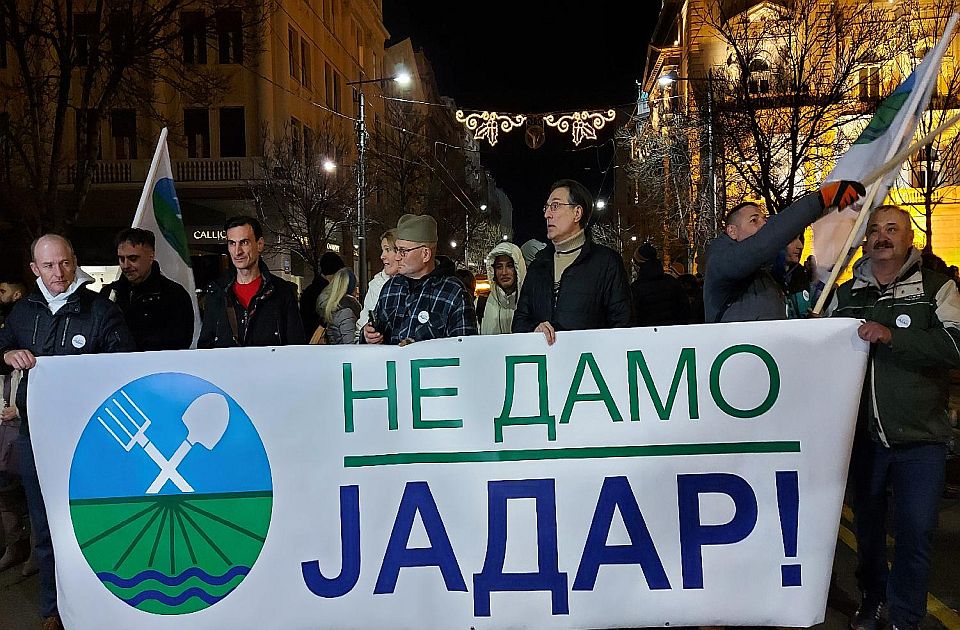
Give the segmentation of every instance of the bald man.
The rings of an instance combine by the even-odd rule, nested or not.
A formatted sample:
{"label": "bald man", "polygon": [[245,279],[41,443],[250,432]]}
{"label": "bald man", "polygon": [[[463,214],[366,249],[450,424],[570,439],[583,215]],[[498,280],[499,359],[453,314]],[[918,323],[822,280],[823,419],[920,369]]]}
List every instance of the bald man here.
{"label": "bald man", "polygon": [[[23,381],[29,378],[29,370],[36,365],[36,357],[131,351],[137,349],[118,307],[108,299],[82,287],[93,279],[77,269],[77,262],[71,242],[60,236],[47,233],[31,245],[31,269],[37,278],[35,291],[19,301],[10,312],[4,328],[0,329],[0,351],[4,365],[26,371]],[[23,485],[27,495],[28,510],[36,539],[35,554],[40,574],[40,615],[45,618],[44,627],[60,628],[56,597],[55,569],[52,544],[29,435],[26,401],[27,388],[23,382],[18,389],[16,404],[22,421],[20,438],[18,444]]]}

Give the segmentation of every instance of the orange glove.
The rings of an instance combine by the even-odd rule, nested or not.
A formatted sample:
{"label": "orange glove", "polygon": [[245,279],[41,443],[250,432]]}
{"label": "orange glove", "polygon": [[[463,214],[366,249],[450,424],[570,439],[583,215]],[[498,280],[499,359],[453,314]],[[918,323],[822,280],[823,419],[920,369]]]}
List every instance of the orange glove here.
{"label": "orange glove", "polygon": [[841,181],[827,182],[822,185],[819,191],[821,204],[823,208],[835,207],[840,211],[857,201],[859,197],[864,196],[866,193],[864,186],[858,182],[854,181],[843,180]]}

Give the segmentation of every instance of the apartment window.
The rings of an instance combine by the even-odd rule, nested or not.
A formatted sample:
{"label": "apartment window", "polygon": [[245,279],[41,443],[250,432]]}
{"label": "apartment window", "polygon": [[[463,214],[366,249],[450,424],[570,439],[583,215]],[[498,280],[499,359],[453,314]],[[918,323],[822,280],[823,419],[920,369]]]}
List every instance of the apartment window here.
{"label": "apartment window", "polygon": [[182,12],[181,17],[184,62],[188,64],[207,64],[207,45],[206,41],[207,19],[203,12]]}
{"label": "apartment window", "polygon": [[751,94],[766,94],[770,92],[770,68],[768,63],[761,59],[755,59],[750,62],[749,69],[748,89]]}
{"label": "apartment window", "polygon": [[941,164],[939,153],[936,149],[929,145],[918,152],[915,157],[917,166],[912,169],[914,177],[913,186],[922,190],[935,190],[937,186],[941,184],[940,178]]}
{"label": "apartment window", "polygon": [[7,39],[6,35],[2,21],[0,21],[0,68],[7,68]]}
{"label": "apartment window", "polygon": [[294,78],[298,78],[296,46],[297,38],[297,34],[295,30],[292,26],[288,26],[288,44],[287,48],[288,52],[288,60],[290,76]]}
{"label": "apartment window", "polygon": [[357,56],[357,60],[361,69],[364,69],[365,55],[365,35],[361,26],[354,21],[353,22],[353,27],[354,32]]}
{"label": "apartment window", "polygon": [[299,120],[294,117],[291,117],[290,122],[290,132],[291,154],[295,161],[300,161],[302,157],[302,126]]}
{"label": "apartment window", "polygon": [[132,159],[137,159],[137,143],[136,112],[132,109],[120,109],[111,111],[111,133],[115,150],[115,159],[119,160]]}
{"label": "apartment window", "polygon": [[237,10],[223,10],[216,13],[216,21],[218,37],[219,63],[224,64],[239,64],[243,62],[243,42],[242,13]]}
{"label": "apartment window", "polygon": [[308,165],[312,165],[314,158],[314,146],[315,140],[313,131],[305,125],[303,127],[303,141],[304,163]]}
{"label": "apartment window", "polygon": [[341,78],[338,72],[334,72],[333,77],[333,98],[332,109],[338,113],[342,113],[341,88]]}
{"label": "apartment window", "polygon": [[209,114],[208,110],[204,108],[189,108],[184,110],[184,126],[187,143],[188,158],[210,158],[210,137]]}
{"label": "apartment window", "polygon": [[858,74],[858,90],[860,101],[872,101],[880,99],[880,74],[879,67],[875,65],[871,65],[859,69]]}
{"label": "apartment window", "polygon": [[325,62],[324,66],[325,74],[324,78],[325,88],[325,104],[329,107],[333,108],[333,78],[334,72],[330,64]]}
{"label": "apartment window", "polygon": [[[102,144],[100,141],[100,133],[99,122],[93,118],[89,110],[81,108],[76,111],[76,123],[75,127],[76,137],[76,150],[78,159],[84,158],[84,148],[92,142],[96,141],[98,147],[96,155],[94,159],[98,160],[102,160]],[[86,133],[84,137],[84,130]]]}
{"label": "apartment window", "polygon": [[132,13],[128,10],[116,9],[109,14],[108,23],[108,34],[110,41],[111,53],[115,58],[126,54],[129,47],[132,36],[131,29],[133,24]]}
{"label": "apartment window", "polygon": [[301,84],[308,89],[311,87],[310,59],[310,50],[308,41],[304,38],[301,37],[300,42],[300,58]]}
{"label": "apartment window", "polygon": [[78,66],[85,66],[92,62],[95,51],[95,40],[98,30],[98,20],[96,15],[92,13],[78,13],[74,15],[74,43],[75,61]]}
{"label": "apartment window", "polygon": [[227,107],[219,109],[220,117],[220,157],[246,157],[245,124],[244,107]]}

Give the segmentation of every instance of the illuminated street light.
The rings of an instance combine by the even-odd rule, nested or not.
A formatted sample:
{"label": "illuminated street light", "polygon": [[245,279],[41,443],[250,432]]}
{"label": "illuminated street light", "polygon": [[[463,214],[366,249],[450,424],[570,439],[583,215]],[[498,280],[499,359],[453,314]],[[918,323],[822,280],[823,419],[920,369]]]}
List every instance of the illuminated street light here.
{"label": "illuminated street light", "polygon": [[596,207],[601,210],[605,208],[606,204],[605,200],[601,199],[598,199],[596,203]]}
{"label": "illuminated street light", "polygon": [[504,241],[510,240],[507,234],[504,234],[502,237]]}
{"label": "illuminated street light", "polygon": [[631,239],[631,241],[637,241],[637,237],[636,236],[632,236]]}
{"label": "illuminated street light", "polygon": [[329,159],[325,159],[322,163],[322,167],[325,172],[330,173],[336,170],[337,166],[336,163]]}
{"label": "illuminated street light", "polygon": [[450,241],[451,248],[456,248],[457,246],[457,242],[454,240]]}
{"label": "illuminated street light", "polygon": [[361,289],[361,297],[365,295],[369,280],[366,246],[366,161],[367,135],[365,121],[365,97],[362,86],[369,83],[380,83],[382,88],[383,83],[391,80],[400,86],[410,85],[411,76],[405,72],[401,72],[391,77],[380,77],[346,82],[346,86],[357,86],[358,115],[356,122],[357,146],[357,227],[357,236],[359,255],[359,285]]}
{"label": "illuminated street light", "polygon": [[485,204],[481,204],[479,208],[480,208],[481,211],[486,211],[487,207],[487,205]]}

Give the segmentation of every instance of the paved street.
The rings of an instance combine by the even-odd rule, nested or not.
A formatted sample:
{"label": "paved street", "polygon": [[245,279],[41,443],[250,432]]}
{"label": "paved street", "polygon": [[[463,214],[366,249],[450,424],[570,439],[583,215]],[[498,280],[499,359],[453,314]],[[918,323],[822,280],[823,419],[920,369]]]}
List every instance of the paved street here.
{"label": "paved street", "polygon": [[[933,575],[927,617],[921,626],[922,630],[960,630],[960,567],[960,499],[943,500],[933,562]],[[849,510],[845,508],[835,561],[835,584],[830,594],[825,623],[817,627],[827,630],[846,630],[848,617],[856,607],[855,557]],[[37,577],[21,578],[18,570],[9,570],[0,575],[0,630],[32,630],[40,626],[34,610],[38,585]]]}

